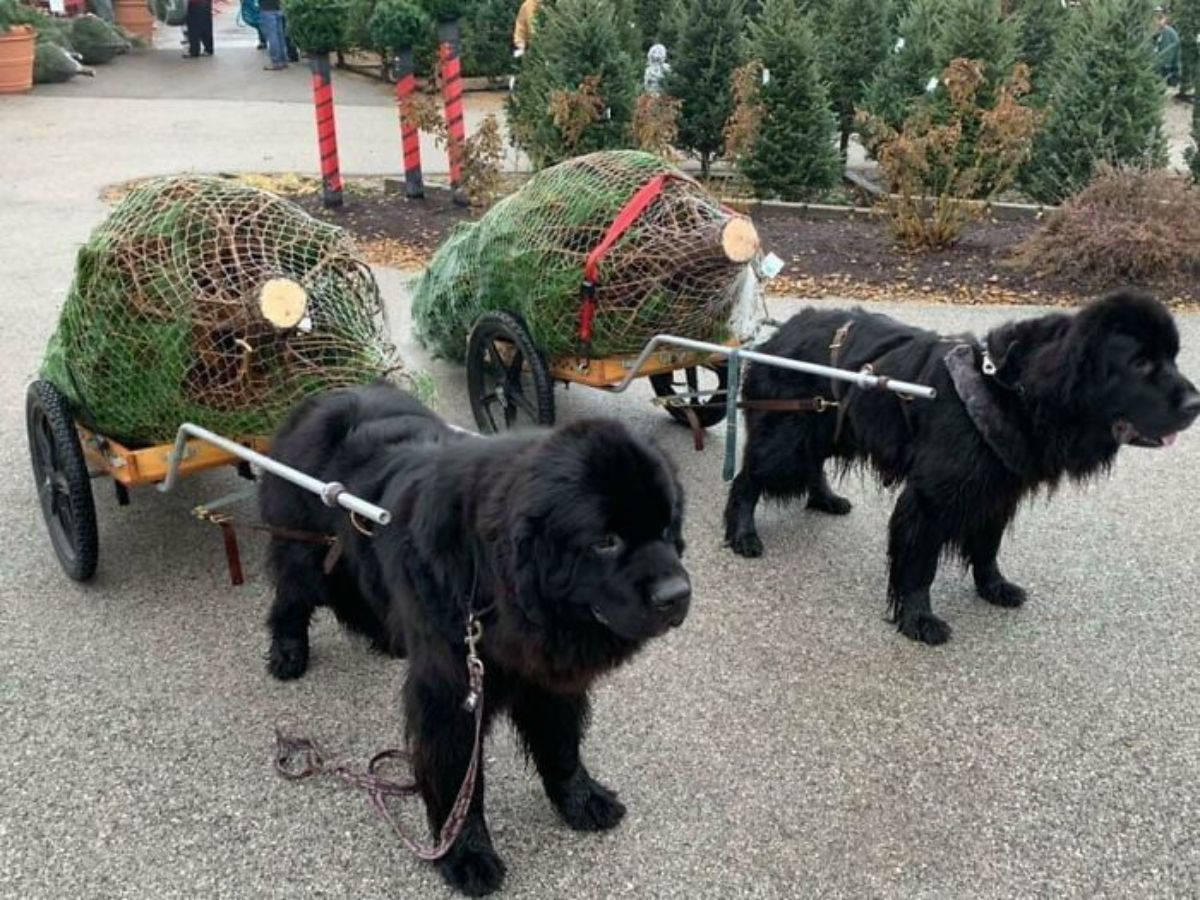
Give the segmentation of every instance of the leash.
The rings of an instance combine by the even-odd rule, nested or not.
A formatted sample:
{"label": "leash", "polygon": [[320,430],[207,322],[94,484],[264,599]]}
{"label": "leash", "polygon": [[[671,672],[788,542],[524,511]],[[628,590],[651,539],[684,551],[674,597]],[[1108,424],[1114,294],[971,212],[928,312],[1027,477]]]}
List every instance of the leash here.
{"label": "leash", "polygon": [[379,775],[379,766],[390,761],[403,761],[411,765],[411,754],[398,749],[388,749],[374,755],[369,761],[365,772],[356,771],[345,764],[330,764],[320,745],[313,739],[289,735],[280,723],[275,728],[276,755],[275,768],[286,780],[297,781],[316,776],[328,775],[366,793],[369,803],[407,849],[423,861],[436,861],[448,853],[460,835],[465,823],[480,769],[483,730],[485,666],[476,649],[483,635],[483,623],[474,611],[467,613],[465,641],[467,646],[466,661],[469,689],[461,708],[474,717],[474,737],[470,760],[457,796],[433,846],[425,846],[406,833],[388,806],[389,799],[407,797],[420,793],[416,782],[400,782]]}

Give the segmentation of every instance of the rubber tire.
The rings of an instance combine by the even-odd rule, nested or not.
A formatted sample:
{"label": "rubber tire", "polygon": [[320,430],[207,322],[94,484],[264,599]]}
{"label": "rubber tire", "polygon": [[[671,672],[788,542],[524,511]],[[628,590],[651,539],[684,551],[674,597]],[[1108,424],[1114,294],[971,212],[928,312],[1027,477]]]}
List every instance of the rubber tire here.
{"label": "rubber tire", "polygon": [[484,356],[491,342],[498,338],[510,343],[516,348],[528,370],[527,374],[532,390],[531,400],[534,407],[531,423],[538,426],[552,426],[555,419],[553,384],[544,356],[535,346],[527,328],[518,316],[501,311],[483,313],[476,322],[469,337],[466,363],[469,400],[478,430],[485,435],[512,429],[513,425],[505,418],[503,428],[493,422],[483,401],[485,390]]}
{"label": "rubber tire", "polygon": [[[707,429],[725,420],[727,408],[727,398],[721,399],[711,397],[703,400],[689,402],[688,406],[695,414],[698,421],[703,428]],[[675,397],[674,372],[649,376],[651,384],[657,398]],[[715,372],[718,379],[718,390],[728,391],[728,366],[722,363],[706,365],[699,367]],[[692,426],[683,407],[665,406],[665,410],[674,420],[687,427]]]}
{"label": "rubber tire", "polygon": [[[94,575],[98,561],[98,530],[90,477],[74,422],[65,399],[50,382],[36,381],[28,388],[26,402],[26,423],[35,483],[53,548],[65,573],[75,581],[86,581]],[[44,486],[46,461],[37,441],[36,430],[44,426],[49,432],[54,469],[59,478],[65,500],[70,510],[70,523],[65,523],[56,516],[47,503]]]}

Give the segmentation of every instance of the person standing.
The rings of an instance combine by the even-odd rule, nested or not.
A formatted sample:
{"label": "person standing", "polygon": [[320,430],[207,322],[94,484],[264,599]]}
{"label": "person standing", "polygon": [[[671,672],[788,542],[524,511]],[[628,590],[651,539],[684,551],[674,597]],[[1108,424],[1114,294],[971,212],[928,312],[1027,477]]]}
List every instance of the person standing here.
{"label": "person standing", "polygon": [[281,0],[259,0],[260,26],[265,36],[270,59],[269,65],[264,66],[264,70],[280,70],[288,68],[288,51]]}
{"label": "person standing", "polygon": [[514,57],[521,58],[525,53],[533,32],[539,4],[539,0],[523,0],[519,8],[513,34]]}
{"label": "person standing", "polygon": [[1169,22],[1169,17],[1163,6],[1155,7],[1155,33],[1154,37],[1155,63],[1157,73],[1172,87],[1179,85],[1181,77],[1181,52],[1180,39],[1176,31]]}
{"label": "person standing", "polygon": [[199,58],[202,49],[205,56],[213,56],[213,21],[212,0],[188,0],[186,19],[186,31],[189,51],[184,54],[184,58]]}

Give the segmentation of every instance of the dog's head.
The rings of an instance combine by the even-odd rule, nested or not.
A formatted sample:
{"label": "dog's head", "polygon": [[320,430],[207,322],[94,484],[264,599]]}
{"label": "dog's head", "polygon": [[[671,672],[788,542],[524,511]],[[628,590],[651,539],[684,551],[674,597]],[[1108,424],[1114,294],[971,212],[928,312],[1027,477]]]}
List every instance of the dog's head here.
{"label": "dog's head", "polygon": [[1077,360],[1076,392],[1088,400],[1088,406],[1104,416],[1117,443],[1146,447],[1160,447],[1172,444],[1179,433],[1190,426],[1200,414],[1200,394],[1176,366],[1180,338],[1174,321],[1167,309],[1151,296],[1133,292],[1117,292],[1087,306],[1072,320],[1068,339]]}
{"label": "dog's head", "polygon": [[563,428],[540,443],[530,459],[530,477],[522,490],[512,536],[519,600],[528,618],[538,623],[602,628],[629,642],[642,642],[683,623],[691,598],[690,579],[681,561],[684,545],[682,537],[683,492],[669,460],[656,448],[632,436],[620,422],[593,419]]}
{"label": "dog's head", "polygon": [[1107,455],[1123,444],[1150,447],[1167,446],[1200,415],[1200,394],[1178,368],[1179,335],[1174,320],[1162,304],[1149,295],[1123,290],[1091,303],[1074,316],[1057,314],[1011,323],[988,336],[996,360],[998,381],[1028,393],[1036,402],[1043,403],[1057,423],[1103,435]]}

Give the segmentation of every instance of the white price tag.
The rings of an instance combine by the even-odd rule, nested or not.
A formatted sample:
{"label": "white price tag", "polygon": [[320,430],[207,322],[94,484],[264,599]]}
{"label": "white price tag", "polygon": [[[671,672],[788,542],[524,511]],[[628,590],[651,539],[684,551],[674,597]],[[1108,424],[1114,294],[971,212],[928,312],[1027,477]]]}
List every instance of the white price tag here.
{"label": "white price tag", "polygon": [[773,253],[768,253],[760,262],[759,269],[763,277],[768,279],[773,278],[781,272],[785,265],[782,259]]}

